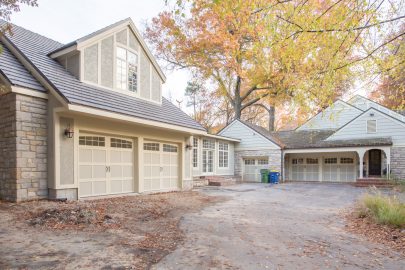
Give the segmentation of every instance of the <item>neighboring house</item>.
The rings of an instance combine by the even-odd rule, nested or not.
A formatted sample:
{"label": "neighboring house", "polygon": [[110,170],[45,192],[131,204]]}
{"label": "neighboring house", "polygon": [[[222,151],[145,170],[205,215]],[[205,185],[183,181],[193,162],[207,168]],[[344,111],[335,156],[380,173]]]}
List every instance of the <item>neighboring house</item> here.
{"label": "neighboring house", "polygon": [[[2,84],[0,99],[0,199],[18,201],[42,198],[61,198],[76,199],[81,197],[111,194],[152,192],[188,189],[193,187],[193,175],[233,174],[233,144],[239,140],[208,134],[203,127],[163,97],[161,87],[166,78],[145,44],[131,19],[126,19],[65,45],[17,26],[12,26],[13,35],[1,35],[0,78]],[[200,156],[193,157],[194,152]]]}
{"label": "neighboring house", "polygon": [[347,102],[339,100],[294,131],[269,132],[263,128],[237,120],[233,122],[216,135],[210,135],[204,128],[162,96],[161,86],[166,78],[145,44],[131,19],[126,19],[65,45],[17,26],[13,26],[13,35],[2,35],[0,39],[2,50],[0,57],[0,199],[16,201],[45,198],[58,198],[77,199],[83,197],[113,194],[155,192],[188,189],[209,178],[239,178],[243,181],[260,181],[259,171],[263,168],[270,168],[281,172],[284,180],[310,181],[354,182],[358,177],[390,175],[405,178],[405,117],[361,96],[356,96]]}
{"label": "neighboring house", "polygon": [[339,99],[332,105],[310,119],[296,130],[288,131],[270,132],[260,127],[244,122],[236,120],[219,132],[219,135],[232,137],[240,139],[240,143],[235,144],[235,173],[247,181],[259,181],[259,171],[263,168],[272,168],[280,171],[284,180],[301,181],[346,182],[354,182],[359,178],[388,176],[394,178],[405,178],[405,116],[382,106],[380,104],[358,95],[345,102]]}

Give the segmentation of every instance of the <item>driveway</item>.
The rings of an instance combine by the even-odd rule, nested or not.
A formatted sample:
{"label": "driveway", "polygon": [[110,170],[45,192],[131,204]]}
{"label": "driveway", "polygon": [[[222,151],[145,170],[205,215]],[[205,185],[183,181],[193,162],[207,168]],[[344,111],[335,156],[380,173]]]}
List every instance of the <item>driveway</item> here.
{"label": "driveway", "polygon": [[156,265],[152,269],[404,269],[405,257],[383,246],[371,243],[344,230],[344,222],[341,217],[341,210],[351,205],[365,190],[347,185],[319,184],[285,184],[274,186],[259,184],[244,184],[235,186],[215,188],[208,187],[200,189],[200,192],[210,195],[228,196],[229,200],[206,208],[199,212],[185,215],[180,225],[186,234],[186,241]]}

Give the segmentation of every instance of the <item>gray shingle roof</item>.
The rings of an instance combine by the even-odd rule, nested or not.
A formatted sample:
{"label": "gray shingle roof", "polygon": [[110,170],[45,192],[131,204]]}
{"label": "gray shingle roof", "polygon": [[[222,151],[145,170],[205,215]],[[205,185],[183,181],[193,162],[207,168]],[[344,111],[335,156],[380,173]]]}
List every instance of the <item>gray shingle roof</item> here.
{"label": "gray shingle roof", "polygon": [[271,132],[262,127],[245,121],[240,121],[271,141],[277,144],[284,149],[299,149],[320,148],[343,147],[372,146],[392,145],[392,141],[390,137],[381,137],[362,139],[338,140],[325,140],[337,130],[307,130],[299,131],[295,130]]}
{"label": "gray shingle roof", "polygon": [[28,71],[9,50],[4,46],[1,42],[2,51],[0,55],[0,70],[7,78],[12,85],[19,86],[39,91],[46,92],[45,88],[31,75]]}
{"label": "gray shingle roof", "polygon": [[185,127],[200,130],[205,130],[202,126],[170,102],[163,97],[161,106],[110,90],[86,84],[81,82],[69,73],[56,61],[48,56],[49,53],[63,46],[63,44],[27,30],[14,24],[12,29],[13,35],[7,37],[11,42],[44,76],[55,89],[71,104],[81,105],[89,107],[126,115]]}
{"label": "gray shingle roof", "polygon": [[392,145],[392,141],[390,137],[381,137],[361,139],[339,140],[325,140],[336,131],[334,130],[310,130],[298,131],[292,130],[294,131],[285,131],[273,132],[272,135],[278,137],[285,145],[285,149],[295,149],[318,148],[345,147],[371,146],[375,146]]}

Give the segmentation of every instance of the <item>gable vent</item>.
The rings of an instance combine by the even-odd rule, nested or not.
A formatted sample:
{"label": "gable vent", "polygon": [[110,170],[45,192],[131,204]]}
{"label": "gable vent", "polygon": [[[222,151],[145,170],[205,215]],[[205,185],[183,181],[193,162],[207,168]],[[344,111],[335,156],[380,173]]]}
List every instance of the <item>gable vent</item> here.
{"label": "gable vent", "polygon": [[375,120],[367,120],[367,133],[376,133],[377,129],[376,131],[377,127],[377,121]]}

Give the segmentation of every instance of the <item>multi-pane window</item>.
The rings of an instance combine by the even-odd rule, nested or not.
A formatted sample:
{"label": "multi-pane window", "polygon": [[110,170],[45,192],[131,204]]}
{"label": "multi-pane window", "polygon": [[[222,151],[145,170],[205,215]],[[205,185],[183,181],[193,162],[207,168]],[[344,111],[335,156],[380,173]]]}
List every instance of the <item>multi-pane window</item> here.
{"label": "multi-pane window", "polygon": [[350,164],[354,163],[354,159],[352,158],[340,158],[340,163],[343,164]]}
{"label": "multi-pane window", "polygon": [[116,64],[116,84],[117,88],[124,90],[128,90],[132,92],[137,92],[138,68],[138,58],[136,54],[121,47],[117,47]]}
{"label": "multi-pane window", "polygon": [[337,164],[337,158],[325,158],[324,163],[327,164]]}
{"label": "multi-pane window", "polygon": [[203,142],[203,148],[208,149],[215,149],[215,142],[212,140],[204,139]]}
{"label": "multi-pane window", "polygon": [[306,164],[318,164],[318,159],[316,158],[307,158],[306,160]]}
{"label": "multi-pane window", "polygon": [[262,159],[258,159],[258,164],[261,165],[268,165],[268,159],[266,159],[260,158]]}
{"label": "multi-pane window", "polygon": [[198,167],[198,138],[193,138],[193,167],[196,168]]}
{"label": "multi-pane window", "polygon": [[304,162],[303,158],[294,158],[296,159],[292,159],[292,164],[296,165],[299,164],[303,164]]}
{"label": "multi-pane window", "polygon": [[228,145],[227,143],[219,142],[219,147],[218,152],[219,150],[219,167],[224,168],[228,167],[229,159]]}
{"label": "multi-pane window", "polygon": [[255,165],[255,159],[245,159],[244,161],[245,165]]}
{"label": "multi-pane window", "polygon": [[163,144],[163,151],[166,152],[177,152],[177,146],[172,145],[168,144]]}
{"label": "multi-pane window", "polygon": [[159,143],[144,143],[144,150],[153,151],[159,151]]}
{"label": "multi-pane window", "polygon": [[111,144],[110,142],[111,147],[118,148],[127,148],[131,149],[132,147],[132,142],[127,140],[119,139],[115,138],[111,138]]}
{"label": "multi-pane window", "polygon": [[80,136],[79,139],[79,145],[96,146],[105,146],[105,137],[89,136]]}

